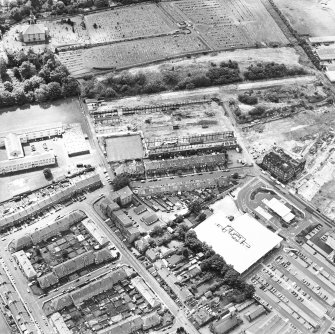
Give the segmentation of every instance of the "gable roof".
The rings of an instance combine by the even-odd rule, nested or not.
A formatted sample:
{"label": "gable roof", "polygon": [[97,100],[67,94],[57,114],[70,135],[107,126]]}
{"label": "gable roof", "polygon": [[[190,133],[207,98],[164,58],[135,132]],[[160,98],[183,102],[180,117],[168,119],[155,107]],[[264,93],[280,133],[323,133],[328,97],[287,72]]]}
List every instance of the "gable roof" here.
{"label": "gable roof", "polygon": [[33,24],[23,27],[22,32],[23,35],[40,34],[44,34],[45,32],[45,26],[41,24]]}

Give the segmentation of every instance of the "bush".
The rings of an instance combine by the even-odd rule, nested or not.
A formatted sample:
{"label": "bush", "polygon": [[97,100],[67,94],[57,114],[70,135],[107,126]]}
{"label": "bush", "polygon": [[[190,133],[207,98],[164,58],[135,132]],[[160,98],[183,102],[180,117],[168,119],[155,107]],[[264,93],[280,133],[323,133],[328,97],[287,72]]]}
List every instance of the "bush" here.
{"label": "bush", "polygon": [[266,110],[266,108],[262,106],[258,106],[249,111],[249,115],[255,116],[259,116],[263,115]]}
{"label": "bush", "polygon": [[250,105],[254,105],[258,104],[258,98],[255,96],[250,95],[246,94],[239,94],[238,96],[238,100],[243,103],[246,104]]}
{"label": "bush", "polygon": [[302,75],[307,73],[303,68],[299,67],[293,67],[289,68],[284,64],[280,64],[273,62],[268,63],[258,63],[255,65],[250,65],[247,70],[244,74],[245,78],[249,80],[258,80],[283,77],[298,75]]}

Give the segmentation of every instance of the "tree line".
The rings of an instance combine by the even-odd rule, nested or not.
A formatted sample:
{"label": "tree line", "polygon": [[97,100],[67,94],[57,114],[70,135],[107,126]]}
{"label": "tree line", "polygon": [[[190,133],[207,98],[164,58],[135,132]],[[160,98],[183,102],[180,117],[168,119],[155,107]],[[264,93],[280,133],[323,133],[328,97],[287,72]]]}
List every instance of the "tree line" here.
{"label": "tree line", "polygon": [[[221,62],[220,64],[208,63],[205,70],[201,69],[196,71],[187,68],[179,69],[172,67],[169,69],[165,69],[160,72],[140,72],[133,74],[128,71],[124,71],[120,73],[111,73],[103,80],[97,80],[90,76],[86,76],[82,83],[82,96],[89,98],[101,98],[110,99],[137,95],[158,93],[163,91],[172,90],[176,91],[207,87],[217,85],[223,85],[236,83],[245,80],[259,80],[307,74],[305,70],[299,67],[289,67],[284,64],[270,63],[259,63],[255,65],[250,65],[244,73],[241,73],[237,62],[229,60],[228,62]],[[250,99],[249,104],[257,102]],[[249,98],[241,97],[247,99]]]}

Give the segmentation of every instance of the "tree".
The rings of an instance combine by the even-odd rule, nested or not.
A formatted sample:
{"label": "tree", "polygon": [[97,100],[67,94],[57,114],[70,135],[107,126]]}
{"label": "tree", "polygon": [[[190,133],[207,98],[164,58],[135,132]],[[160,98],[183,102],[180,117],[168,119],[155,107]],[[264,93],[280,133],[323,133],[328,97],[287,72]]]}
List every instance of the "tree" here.
{"label": "tree", "polygon": [[191,203],[190,203],[189,207],[189,211],[193,213],[198,214],[201,210],[201,204],[199,200],[196,200]]}
{"label": "tree", "polygon": [[226,273],[224,277],[224,279],[226,283],[231,284],[235,281],[236,281],[239,276],[239,274],[235,269],[231,268],[232,269],[229,269]]}
{"label": "tree", "polygon": [[52,179],[52,173],[50,169],[49,168],[45,168],[43,171],[43,173],[46,179],[48,180]]}
{"label": "tree", "polygon": [[73,78],[65,78],[67,79],[63,80],[62,94],[64,97],[76,96],[80,93],[80,89],[78,84],[76,80]]}
{"label": "tree", "polygon": [[151,230],[150,235],[151,237],[160,236],[164,234],[164,230],[163,229],[160,225],[157,225]]}
{"label": "tree", "polygon": [[258,99],[257,96],[250,95],[246,94],[239,94],[238,96],[238,100],[243,103],[245,104],[252,105],[256,105],[258,103]]}
{"label": "tree", "polygon": [[116,191],[125,187],[129,185],[130,181],[129,176],[125,174],[123,174],[115,177],[113,181],[113,187],[114,191]]}
{"label": "tree", "polygon": [[0,74],[1,78],[4,78],[6,76],[7,72],[7,66],[6,62],[3,57],[0,57]]}
{"label": "tree", "polygon": [[3,84],[6,91],[12,92],[13,90],[13,86],[11,82],[7,81],[6,80]]}
{"label": "tree", "polygon": [[108,6],[108,1],[106,0],[95,0],[95,2],[94,3],[97,8],[102,8]]}
{"label": "tree", "polygon": [[32,76],[36,74],[36,67],[28,61],[24,61],[21,65],[19,69],[20,71],[20,73],[23,79],[28,79],[32,77]]}
{"label": "tree", "polygon": [[186,258],[188,258],[190,254],[189,250],[187,249],[189,248],[184,247],[182,250],[182,255]]}
{"label": "tree", "polygon": [[11,92],[10,92],[3,90],[4,91],[0,91],[0,106],[11,106],[15,104],[15,99]]}
{"label": "tree", "polygon": [[35,91],[35,100],[38,102],[45,102],[49,99],[48,92],[48,88],[46,84],[42,85],[38,88]]}
{"label": "tree", "polygon": [[175,230],[175,234],[176,238],[180,240],[184,240],[185,238],[186,233],[188,229],[187,225],[185,224],[180,224]]}
{"label": "tree", "polygon": [[198,222],[202,222],[206,219],[206,215],[203,211],[202,214],[201,212],[197,218]]}
{"label": "tree", "polygon": [[57,82],[52,82],[48,84],[47,87],[49,99],[54,100],[59,99],[62,95],[62,90],[60,84]]}
{"label": "tree", "polygon": [[18,22],[22,20],[22,14],[20,9],[16,7],[12,9],[11,8],[10,15],[14,20]]}
{"label": "tree", "polygon": [[30,102],[27,97],[25,93],[22,89],[18,88],[19,89],[15,89],[12,94],[14,96],[16,104],[19,105],[23,105],[28,102]]}

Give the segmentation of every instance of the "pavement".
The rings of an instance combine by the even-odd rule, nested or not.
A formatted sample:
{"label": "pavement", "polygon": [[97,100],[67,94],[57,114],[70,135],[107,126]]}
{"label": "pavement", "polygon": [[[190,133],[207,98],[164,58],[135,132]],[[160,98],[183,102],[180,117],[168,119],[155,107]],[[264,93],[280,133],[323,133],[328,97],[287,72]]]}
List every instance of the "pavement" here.
{"label": "pavement", "polygon": [[[286,238],[285,247],[290,247],[296,249],[304,254],[316,264],[321,267],[331,275],[335,275],[335,266],[322,261],[312,254],[306,252],[295,240],[295,235],[300,231],[310,225],[321,223],[329,227],[331,225],[328,220],[309,204],[289,192],[289,189],[280,187],[266,176],[258,173],[257,168],[255,168],[255,172],[256,177],[240,188],[236,196],[235,202],[239,209],[245,211],[254,211],[255,203],[251,203],[250,194],[256,189],[261,186],[273,189],[279,196],[283,197],[286,201],[295,206],[305,214],[304,218],[299,220],[298,224],[284,228],[275,226],[280,228],[280,233]],[[335,315],[335,308],[330,306],[311,289],[299,281],[296,277],[289,273],[284,268],[280,268],[283,273],[294,281],[315,300],[315,304],[308,308],[308,303],[305,305],[293,297],[288,291],[270,278],[266,277],[267,281],[290,300],[296,304],[301,310],[319,322],[321,326],[320,333],[326,333],[332,322],[332,319]],[[330,287],[321,280],[313,272],[306,268],[292,257],[287,256],[287,260],[289,261],[297,268],[301,275],[314,281],[328,293],[334,293],[334,289],[330,289]],[[261,289],[259,295],[264,296],[264,300],[269,300],[269,304],[279,312],[283,317],[288,319],[299,329],[304,333],[308,330],[296,319],[288,314],[280,305],[270,299]],[[323,318],[318,318],[312,310],[319,304],[327,309],[327,313]],[[256,274],[260,275],[264,273],[260,271]],[[309,210],[305,211],[308,206]],[[253,274],[256,272],[254,269]]]}

